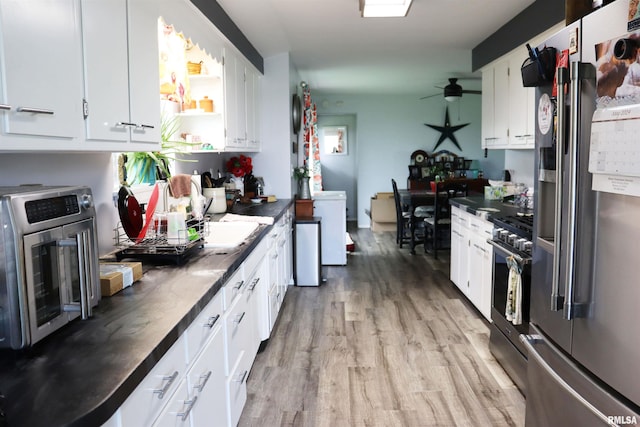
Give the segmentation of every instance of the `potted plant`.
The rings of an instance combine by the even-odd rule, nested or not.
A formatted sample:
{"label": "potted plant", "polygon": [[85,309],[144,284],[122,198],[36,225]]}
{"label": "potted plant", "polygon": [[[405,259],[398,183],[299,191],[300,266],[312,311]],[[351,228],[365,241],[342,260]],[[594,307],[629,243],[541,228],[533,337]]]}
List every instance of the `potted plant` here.
{"label": "potted plant", "polygon": [[180,125],[179,116],[163,114],[161,120],[161,150],[150,152],[131,152],[126,154],[127,158],[126,166],[128,179],[127,180],[129,184],[135,184],[146,183],[153,184],[158,179],[167,180],[171,175],[169,168],[169,163],[171,160],[178,161],[192,161],[190,160],[177,158],[176,154],[184,152],[184,148],[194,144],[183,141],[173,139],[174,135],[179,131]]}
{"label": "potted plant", "polygon": [[256,192],[256,186],[257,182],[255,178],[252,174],[253,168],[251,157],[242,155],[231,157],[226,163],[226,170],[234,177],[242,180],[243,189],[242,194],[247,197],[254,197]]}
{"label": "potted plant", "polygon": [[310,176],[308,166],[305,165],[294,168],[294,176],[298,183],[298,199],[309,199],[311,198],[309,182]]}

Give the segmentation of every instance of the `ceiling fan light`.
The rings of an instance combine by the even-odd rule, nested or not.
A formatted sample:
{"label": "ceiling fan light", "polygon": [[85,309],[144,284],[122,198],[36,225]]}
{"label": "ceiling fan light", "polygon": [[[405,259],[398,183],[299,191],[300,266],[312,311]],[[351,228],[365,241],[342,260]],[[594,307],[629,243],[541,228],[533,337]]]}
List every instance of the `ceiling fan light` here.
{"label": "ceiling fan light", "polygon": [[449,96],[445,96],[445,100],[449,102],[454,102],[461,98],[461,96],[455,95],[447,95]]}
{"label": "ceiling fan light", "polygon": [[366,18],[371,17],[402,17],[406,16],[412,0],[360,0],[360,8],[362,16]]}

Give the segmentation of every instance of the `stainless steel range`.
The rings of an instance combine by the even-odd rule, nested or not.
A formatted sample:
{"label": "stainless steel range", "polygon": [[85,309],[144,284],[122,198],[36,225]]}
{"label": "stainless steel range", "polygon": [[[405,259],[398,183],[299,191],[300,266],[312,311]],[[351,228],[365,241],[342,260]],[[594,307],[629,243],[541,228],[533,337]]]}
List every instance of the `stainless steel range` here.
{"label": "stainless steel range", "polygon": [[[503,367],[524,395],[525,394],[527,370],[527,351],[519,339],[519,334],[529,334],[529,317],[531,274],[533,217],[529,214],[498,217],[491,220],[494,224],[493,238],[489,242],[494,247],[493,264],[493,292],[491,316],[493,322],[491,326],[490,343],[491,352]],[[519,313],[512,313],[515,299],[509,292],[514,292],[516,280],[521,291],[518,305]],[[507,315],[507,303],[511,303],[509,312]]]}

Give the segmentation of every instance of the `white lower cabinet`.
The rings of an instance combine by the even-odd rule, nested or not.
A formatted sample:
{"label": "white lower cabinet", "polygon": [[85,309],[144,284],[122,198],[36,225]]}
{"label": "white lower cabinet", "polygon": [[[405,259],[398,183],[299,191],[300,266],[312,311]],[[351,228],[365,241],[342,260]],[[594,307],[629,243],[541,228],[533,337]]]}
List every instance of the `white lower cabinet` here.
{"label": "white lower cabinet", "polygon": [[490,321],[491,315],[492,278],[493,260],[493,247],[486,241],[492,237],[493,224],[476,216],[472,216],[470,223],[470,258],[469,291],[468,297],[471,301],[486,318]]}
{"label": "white lower cabinet", "polygon": [[237,362],[226,381],[227,398],[228,406],[228,416],[229,426],[236,426],[239,420],[247,398],[247,388],[246,384],[251,366],[252,357],[242,352],[239,357]]}
{"label": "white lower cabinet", "polygon": [[469,214],[456,207],[452,207],[451,218],[451,246],[450,275],[451,281],[464,292],[468,278],[468,264],[466,260],[468,259],[468,243],[465,238],[468,234],[468,228]]}
{"label": "white lower cabinet", "polygon": [[187,375],[187,380],[191,393],[198,397],[191,412],[192,427],[204,426],[209,427],[228,426],[228,413],[226,391],[225,359],[223,350],[225,347],[224,335],[221,325],[215,329],[213,337]]}
{"label": "white lower cabinet", "polygon": [[[197,401],[197,397],[190,393],[186,379],[182,379],[178,385],[176,390],[167,403],[154,423],[152,427],[168,427],[191,426],[190,415],[193,408]],[[147,425],[145,424],[137,424],[140,425]]]}
{"label": "white lower cabinet", "polygon": [[156,427],[175,426],[203,427],[236,426],[239,420],[247,398],[247,380],[261,342],[269,337],[284,297],[286,277],[290,277],[289,267],[291,260],[280,264],[279,259],[291,256],[287,249],[287,237],[291,234],[286,225],[290,217],[286,216],[272,230],[235,271],[220,290],[206,306],[110,419],[102,427],[152,426]]}
{"label": "white lower cabinet", "polygon": [[489,321],[490,319],[491,305],[493,256],[492,247],[486,240],[491,238],[493,224],[454,206],[452,210],[450,279],[465,295],[469,300]]}
{"label": "white lower cabinet", "polygon": [[262,340],[261,328],[264,321],[264,314],[267,310],[268,301],[265,293],[266,285],[268,278],[267,263],[264,257],[256,268],[253,274],[248,280],[246,288],[243,294],[249,315],[248,324],[250,331],[247,350],[250,355],[254,355],[252,362],[257,352]]}
{"label": "white lower cabinet", "polygon": [[183,334],[171,347],[127,399],[120,408],[122,426],[145,426],[152,425],[160,412],[171,399],[179,384],[184,378],[186,370],[185,343],[185,337]]}

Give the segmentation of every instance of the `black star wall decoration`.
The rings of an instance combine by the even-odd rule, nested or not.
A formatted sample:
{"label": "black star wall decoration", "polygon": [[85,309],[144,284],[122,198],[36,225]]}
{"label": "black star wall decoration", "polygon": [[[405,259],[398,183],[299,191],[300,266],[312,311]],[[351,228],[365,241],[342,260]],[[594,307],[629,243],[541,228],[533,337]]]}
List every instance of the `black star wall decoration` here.
{"label": "black star wall decoration", "polygon": [[424,125],[438,131],[442,133],[441,134],[433,150],[435,151],[448,137],[460,151],[463,151],[460,146],[454,134],[454,132],[469,125],[470,123],[453,126],[452,127],[450,122],[448,106],[447,105],[445,115],[445,121],[444,126],[440,126],[428,124]]}

